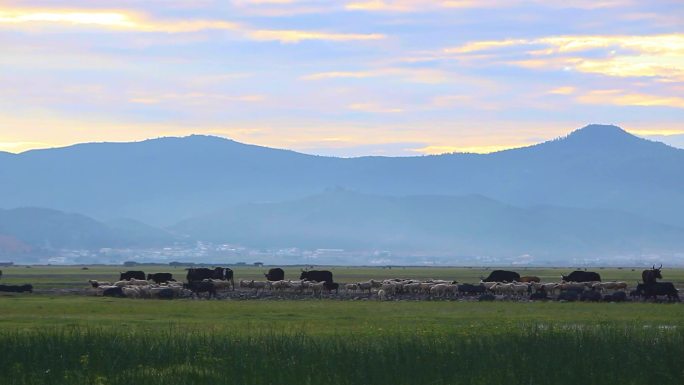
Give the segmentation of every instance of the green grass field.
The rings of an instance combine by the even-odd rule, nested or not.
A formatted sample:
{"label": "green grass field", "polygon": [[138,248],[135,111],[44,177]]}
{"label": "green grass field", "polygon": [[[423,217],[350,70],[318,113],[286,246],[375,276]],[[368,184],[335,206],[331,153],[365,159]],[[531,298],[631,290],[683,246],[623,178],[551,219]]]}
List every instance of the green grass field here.
{"label": "green grass field", "polygon": [[[28,268],[23,266],[1,267],[4,274],[0,282],[7,284],[31,283],[38,288],[57,288],[86,287],[88,278],[108,281],[117,280],[119,272],[129,270],[141,270],[147,273],[162,272],[171,272],[179,280],[185,278],[186,271],[182,268],[175,268],[167,266],[150,266],[143,265],[130,268],[119,266],[88,266],[88,271],[79,266],[35,266]],[[375,267],[324,267],[320,269],[331,269],[337,282],[352,282],[365,281],[369,279],[404,278],[424,279],[429,278],[455,280],[472,283],[478,282],[481,276],[487,276],[492,269],[471,268],[397,267],[390,269]],[[642,268],[597,268],[593,271],[599,272],[604,280],[619,280],[626,281],[632,286],[641,279]],[[543,281],[556,282],[560,280],[561,274],[567,274],[574,269],[568,268],[519,268],[515,270],[522,275],[532,275],[540,277]],[[263,279],[263,274],[269,268],[246,267],[233,267],[236,279]],[[679,287],[684,287],[684,269],[670,269],[664,268],[663,273],[664,280],[673,282]],[[286,279],[298,279],[301,267],[285,267]]]}
{"label": "green grass field", "polygon": [[[146,384],[181,385],[208,384],[449,384],[684,384],[684,305],[678,304],[632,303],[565,303],[426,301],[356,301],[327,299],[285,300],[133,300],[72,295],[24,294],[0,296],[0,385]],[[83,287],[88,278],[111,279],[120,267],[90,267],[88,271],[70,267],[4,268],[3,282],[32,283],[46,288]],[[388,277],[445,278],[472,282],[487,272],[481,269],[446,269],[424,268],[399,269],[345,268],[334,268],[337,281],[352,281]],[[605,279],[637,279],[641,272],[630,269],[599,270]],[[522,273],[553,279],[568,269],[530,270]],[[257,278],[263,269],[236,268],[236,278]],[[663,270],[665,279],[682,283],[682,270]],[[163,271],[141,267],[141,271]]]}

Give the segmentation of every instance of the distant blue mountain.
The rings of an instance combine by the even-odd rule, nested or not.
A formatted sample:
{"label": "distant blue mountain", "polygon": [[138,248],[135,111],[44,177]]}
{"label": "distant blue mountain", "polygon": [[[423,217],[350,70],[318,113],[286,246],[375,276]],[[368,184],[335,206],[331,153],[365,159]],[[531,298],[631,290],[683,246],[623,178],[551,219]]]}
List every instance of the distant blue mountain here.
{"label": "distant blue mountain", "polygon": [[119,217],[128,217],[156,225],[169,225],[186,218],[195,217],[240,204],[255,202],[278,202],[313,195],[337,186],[364,193],[392,196],[423,195],[458,195],[479,194],[507,204],[523,207],[542,205],[619,210],[660,222],[684,227],[684,151],[636,137],[614,126],[590,125],[562,138],[532,146],[489,154],[453,154],[412,157],[366,157],[347,159],[306,155],[290,151],[247,145],[216,137],[196,136],[181,138],[162,138],[133,143],[92,143],[54,149],[29,151],[17,155],[4,153],[0,158],[0,204],[6,208],[37,206],[81,213],[103,220]]}
{"label": "distant blue mountain", "polygon": [[[154,228],[132,220],[116,220],[106,224],[82,215],[62,212],[57,210],[41,208],[28,207],[8,210],[0,210],[0,237],[16,240],[31,247],[29,251],[35,252],[48,251],[59,249],[97,249],[107,247],[159,247],[173,243],[176,238],[167,231]],[[7,251],[0,247],[0,255]]]}
{"label": "distant blue mountain", "polygon": [[684,249],[684,229],[659,223],[620,211],[604,209],[584,209],[543,206],[520,208],[505,204],[478,195],[460,196],[424,196],[392,197],[369,195],[341,190],[334,190],[306,198],[287,202],[247,204],[241,205],[205,216],[184,221],[173,227],[174,231],[198,239],[219,242],[231,242],[258,248],[280,248],[301,247],[310,249],[335,248],[350,250],[387,250],[399,255],[487,256],[506,257],[528,254],[549,260],[571,257],[604,257],[648,254],[671,255]]}

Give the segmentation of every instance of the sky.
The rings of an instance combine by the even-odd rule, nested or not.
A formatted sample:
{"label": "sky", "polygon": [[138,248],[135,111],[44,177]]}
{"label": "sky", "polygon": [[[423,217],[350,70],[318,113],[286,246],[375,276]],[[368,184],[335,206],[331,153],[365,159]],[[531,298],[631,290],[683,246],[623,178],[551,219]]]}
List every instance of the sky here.
{"label": "sky", "polygon": [[378,155],[399,156],[457,152],[488,152],[527,145],[561,136],[590,123],[616,124],[635,134],[684,147],[684,2],[623,0],[231,0],[11,1],[0,0],[0,151],[14,152],[94,141],[128,141],[195,134],[219,135],[243,142],[316,154],[342,156]]}

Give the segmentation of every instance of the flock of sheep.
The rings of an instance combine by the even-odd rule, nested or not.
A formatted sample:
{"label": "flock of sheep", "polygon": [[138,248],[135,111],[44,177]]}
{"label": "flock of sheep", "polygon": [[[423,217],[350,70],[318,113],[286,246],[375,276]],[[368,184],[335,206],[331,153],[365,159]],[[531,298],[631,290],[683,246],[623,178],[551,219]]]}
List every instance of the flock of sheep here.
{"label": "flock of sheep", "polygon": [[200,294],[189,285],[173,281],[161,283],[145,280],[129,279],[115,282],[100,282],[89,279],[91,294],[132,298],[154,298],[163,299],[200,297],[206,295],[212,297],[220,293],[225,297],[231,297],[248,295],[262,297],[269,294],[276,297],[304,295],[318,297],[335,294],[339,297],[353,297],[374,298],[380,300],[409,299],[444,299],[475,298],[481,300],[510,300],[533,299],[587,300],[591,301],[610,300],[618,302],[626,299],[627,282],[561,282],[553,283],[531,282],[481,282],[477,284],[460,284],[454,281],[431,279],[424,280],[404,279],[370,280],[363,282],[349,283],[336,285],[337,290],[331,290],[325,283],[305,280],[282,280],[274,281],[240,280],[236,291],[231,286],[231,281],[214,279],[206,279],[200,282],[213,289]]}

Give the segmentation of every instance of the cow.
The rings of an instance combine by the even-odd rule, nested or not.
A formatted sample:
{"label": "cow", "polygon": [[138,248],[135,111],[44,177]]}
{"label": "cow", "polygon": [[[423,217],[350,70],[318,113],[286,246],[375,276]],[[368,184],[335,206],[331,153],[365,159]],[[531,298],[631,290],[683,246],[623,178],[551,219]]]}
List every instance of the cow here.
{"label": "cow", "polygon": [[234,284],[234,274],[233,270],[229,268],[215,267],[214,269],[202,268],[192,268],[188,269],[188,272],[186,277],[188,282],[202,281],[206,279],[214,279],[230,281],[233,290],[235,289]]}
{"label": "cow", "polygon": [[611,294],[608,294],[603,297],[603,301],[608,302],[625,302],[627,298],[627,294],[622,291],[618,291]]}
{"label": "cow", "polygon": [[489,301],[493,301],[497,298],[494,295],[490,294],[483,294],[478,297],[478,301],[482,302]]}
{"label": "cow", "polygon": [[579,295],[577,291],[569,290],[571,291],[565,291],[560,293],[557,298],[560,301],[564,301],[573,302],[579,299]]}
{"label": "cow", "polygon": [[495,270],[490,273],[488,277],[482,280],[482,282],[520,282],[520,276],[518,273],[511,271],[499,270]]}
{"label": "cow", "polygon": [[272,268],[270,269],[269,269],[268,273],[264,274],[267,280],[272,282],[276,281],[280,281],[284,280],[284,270],[280,268]]}
{"label": "cow", "polygon": [[485,286],[481,284],[480,285],[466,284],[462,284],[458,285],[458,292],[459,294],[468,295],[478,295],[483,294],[487,291],[486,290]]}
{"label": "cow", "polygon": [[187,289],[198,295],[201,293],[208,293],[209,297],[216,297],[216,291],[215,287],[212,282],[202,281],[189,281],[189,283],[183,285],[184,289]]}
{"label": "cow", "polygon": [[103,296],[110,297],[124,297],[123,289],[120,287],[112,287],[105,289],[102,294]]}
{"label": "cow", "polygon": [[126,271],[128,272],[120,273],[120,276],[119,281],[134,279],[142,280],[146,280],[145,272],[141,271]]}
{"label": "cow", "polygon": [[642,273],[642,279],[645,285],[646,284],[650,284],[655,283],[658,279],[662,279],[661,271],[662,267],[662,263],[659,268],[656,269],[654,264],[652,267],[652,269],[648,270],[644,270]]}
{"label": "cow", "polygon": [[301,274],[299,279],[320,282],[324,281],[330,283],[334,282],[333,280],[333,276],[332,272],[325,270],[317,271],[319,270],[312,270],[306,271],[302,270]]}
{"label": "cow", "polygon": [[339,283],[333,282],[329,282],[325,281],[327,282],[324,285],[325,289],[329,292],[330,292],[334,291],[337,295],[339,291]]}
{"label": "cow", "polygon": [[9,292],[20,293],[27,292],[32,293],[33,291],[33,286],[30,284],[26,284],[22,285],[0,285],[0,292]]}
{"label": "cow", "polygon": [[541,279],[539,277],[535,276],[523,276],[520,278],[520,282],[527,283],[535,282],[537,283],[541,282]]}
{"label": "cow", "polygon": [[649,284],[638,284],[636,289],[638,293],[646,299],[652,298],[655,300],[660,295],[666,295],[668,298],[668,300],[675,300],[678,302],[680,302],[678,291],[674,285],[670,282],[656,282]]}
{"label": "cow", "polygon": [[585,291],[580,294],[580,300],[582,301],[597,302],[601,301],[602,297],[600,291],[590,290],[589,291]]}
{"label": "cow", "polygon": [[164,283],[168,283],[170,281],[174,281],[173,278],[172,273],[155,273],[153,274],[148,274],[147,276],[147,280],[149,281],[153,281],[158,284]]}
{"label": "cow", "polygon": [[160,299],[173,299],[175,295],[175,291],[173,289],[169,288],[163,288],[157,292],[156,293],[156,297]]}
{"label": "cow", "polygon": [[594,272],[581,271],[577,270],[566,276],[561,274],[562,281],[567,282],[600,282],[601,278],[599,274]]}

